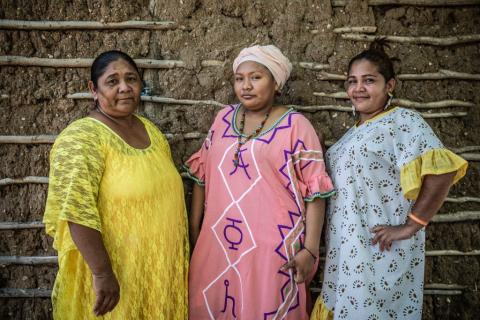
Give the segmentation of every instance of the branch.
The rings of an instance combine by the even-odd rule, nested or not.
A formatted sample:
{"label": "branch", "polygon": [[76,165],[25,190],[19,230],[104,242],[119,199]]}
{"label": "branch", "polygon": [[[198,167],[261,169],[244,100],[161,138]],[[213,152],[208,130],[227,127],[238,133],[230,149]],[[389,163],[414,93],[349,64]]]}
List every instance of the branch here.
{"label": "branch", "polygon": [[32,222],[23,223],[13,222],[1,222],[0,225],[0,230],[11,230],[32,229],[36,229],[43,228],[44,224],[40,221],[36,221]]}
{"label": "branch", "polygon": [[480,250],[473,250],[468,252],[464,252],[456,250],[433,250],[429,251],[426,251],[426,256],[476,256],[480,255]]}
{"label": "branch", "polygon": [[54,264],[58,264],[58,261],[57,256],[0,256],[0,265],[12,265],[10,264],[19,265],[35,265]]}
{"label": "branch", "polygon": [[294,62],[293,64],[305,69],[314,70],[321,70],[328,69],[331,67],[327,64],[322,64],[311,62]]}
{"label": "branch", "polygon": [[35,136],[0,136],[0,144],[50,144],[54,143],[55,139],[56,139],[57,135],[39,135]]}
{"label": "branch", "polygon": [[[464,101],[456,100],[444,100],[432,102],[420,102],[404,99],[393,98],[392,104],[410,108],[425,109],[443,108],[454,107],[474,107],[477,106],[473,103]],[[349,99],[349,98],[346,92],[343,91],[341,92],[326,93],[322,92],[314,92],[313,95],[321,97],[325,97],[339,99]]]}
{"label": "branch", "polygon": [[52,290],[37,288],[39,289],[27,289],[7,288],[0,288],[0,298],[50,298],[52,293]]}
{"label": "branch", "polygon": [[[152,102],[169,104],[184,105],[211,105],[223,107],[225,104],[212,100],[198,100],[178,99],[160,96],[141,96],[141,101]],[[69,99],[93,99],[92,94],[87,92],[68,94],[66,97]]]}
{"label": "branch", "polygon": [[439,69],[439,71],[435,73],[411,74],[401,74],[397,76],[398,79],[403,80],[439,80],[449,79],[472,80],[480,80],[480,74],[472,74],[460,72],[452,71],[444,69]]}
{"label": "branch", "polygon": [[[475,5],[479,5],[478,0],[368,0],[368,4],[371,6],[394,5],[400,5],[423,6],[429,7],[450,6],[458,6]],[[332,0],[331,2],[333,7],[339,7],[346,6],[348,0]]]}
{"label": "branch", "polygon": [[0,186],[3,186],[15,184],[31,184],[29,183],[36,184],[48,184],[48,177],[34,176],[26,176],[28,177],[18,178],[8,178],[0,179]]}
{"label": "branch", "polygon": [[[412,74],[401,74],[397,75],[397,79],[405,81],[412,80],[444,80],[448,79],[469,80],[480,80],[480,74],[472,74],[453,71],[443,69],[439,69],[439,71],[434,73]],[[341,74],[337,74],[329,73],[322,71],[317,76],[319,80],[346,80],[348,76]]]}
{"label": "branch", "polygon": [[5,94],[1,94],[0,97],[0,99],[4,100],[2,99],[8,99],[9,97],[9,95]]}
{"label": "branch", "polygon": [[456,198],[448,197],[444,200],[447,202],[458,203],[475,202],[480,202],[480,198],[472,197],[460,197]]}
{"label": "branch", "polygon": [[425,45],[442,46],[448,46],[467,43],[471,43],[480,42],[480,34],[463,35],[448,37],[441,38],[437,37],[421,36],[417,37],[407,36],[399,36],[377,35],[374,36],[365,34],[359,34],[349,33],[347,34],[341,34],[342,38],[347,40],[362,41],[372,42],[376,39],[381,38],[385,39],[386,41],[402,43],[421,44]]}
{"label": "branch", "polygon": [[476,220],[480,220],[480,211],[462,211],[464,212],[460,212],[445,214],[437,214],[432,218],[431,222],[437,223],[454,222],[459,222]]}
{"label": "branch", "polygon": [[459,155],[465,159],[465,160],[472,161],[480,161],[480,154],[468,153],[462,153]]}
{"label": "branch", "polygon": [[[51,67],[58,68],[56,67],[79,68],[89,68],[94,60],[90,58],[60,59],[56,59],[32,57],[14,56],[0,56],[0,65],[28,66]],[[134,59],[139,68],[156,69],[167,69],[179,67],[185,67],[185,62],[178,60],[165,60],[143,59]]]}
{"label": "branch", "polygon": [[333,29],[333,32],[336,33],[374,33],[377,31],[377,27],[375,26],[363,26],[353,27],[347,26],[345,27],[341,27]]}
{"label": "branch", "polygon": [[0,29],[13,30],[107,30],[120,29],[118,30],[131,29],[158,30],[170,30],[175,29],[178,27],[177,23],[170,21],[129,21],[105,23],[94,21],[37,21],[15,20],[0,20]]}

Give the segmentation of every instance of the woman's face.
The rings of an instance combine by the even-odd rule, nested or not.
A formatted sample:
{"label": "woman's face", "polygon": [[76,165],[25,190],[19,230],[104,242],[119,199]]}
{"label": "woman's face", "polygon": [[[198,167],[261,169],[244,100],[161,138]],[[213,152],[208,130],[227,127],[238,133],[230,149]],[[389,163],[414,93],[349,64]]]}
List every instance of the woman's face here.
{"label": "woman's face", "polygon": [[237,97],[244,107],[249,110],[258,111],[270,108],[273,104],[275,93],[278,87],[271,74],[267,68],[258,63],[251,61],[246,61],[241,63],[234,76],[234,90]]}
{"label": "woman's face", "polygon": [[89,87],[94,97],[99,103],[103,110],[110,115],[120,117],[129,115],[134,112],[140,102],[140,95],[142,84],[140,77],[135,68],[123,59],[119,59],[110,63],[103,74],[99,78],[97,82],[97,88],[95,88],[92,81],[89,82]]}
{"label": "woman's face", "polygon": [[390,79],[387,83],[382,74],[379,73],[376,66],[367,60],[360,60],[353,63],[346,81],[346,88],[348,96],[358,112],[367,114],[372,113],[384,108],[388,99],[388,92],[393,92],[395,85],[395,79]]}

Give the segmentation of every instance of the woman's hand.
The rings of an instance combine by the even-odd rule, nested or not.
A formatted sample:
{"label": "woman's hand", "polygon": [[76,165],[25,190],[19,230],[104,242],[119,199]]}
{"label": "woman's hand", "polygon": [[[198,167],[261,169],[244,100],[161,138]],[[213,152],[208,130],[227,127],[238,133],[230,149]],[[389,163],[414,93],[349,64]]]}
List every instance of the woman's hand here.
{"label": "woman's hand", "polygon": [[296,283],[303,283],[312,272],[315,264],[315,260],[307,250],[303,249],[296,254],[294,258],[282,266],[281,269],[283,271],[287,271],[288,269],[292,269],[294,273],[294,279]]}
{"label": "woman's hand", "polygon": [[120,289],[119,284],[115,275],[112,271],[110,273],[99,275],[93,275],[93,286],[96,297],[95,305],[94,306],[93,311],[96,316],[101,316],[113,310],[118,303],[120,298]]}
{"label": "woman's hand", "polygon": [[371,244],[374,245],[379,244],[380,251],[384,251],[385,249],[389,252],[393,241],[404,240],[411,238],[420,228],[414,224],[406,223],[406,224],[394,226],[384,225],[379,225],[374,227],[369,230],[376,235],[373,237]]}

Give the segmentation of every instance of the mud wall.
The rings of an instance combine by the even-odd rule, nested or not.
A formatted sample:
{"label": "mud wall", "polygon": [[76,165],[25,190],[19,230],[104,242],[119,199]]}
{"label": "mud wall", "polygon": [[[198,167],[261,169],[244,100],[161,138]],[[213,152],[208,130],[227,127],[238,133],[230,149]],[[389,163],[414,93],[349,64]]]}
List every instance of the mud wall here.
{"label": "mud wall", "polygon": [[[71,122],[86,115],[91,107],[91,101],[75,95],[87,91],[88,63],[75,58],[93,58],[107,49],[121,49],[136,59],[153,59],[164,67],[143,66],[142,70],[145,81],[159,102],[144,101],[140,112],[150,118],[169,138],[177,167],[200,146],[220,103],[234,102],[231,63],[241,48],[256,43],[278,45],[295,64],[294,71],[280,99],[281,103],[297,105],[329,143],[338,139],[353,122],[346,100],[331,94],[343,91],[343,77],[349,58],[368,46],[368,37],[376,35],[397,36],[388,38],[399,79],[395,97],[406,100],[398,103],[420,110],[445,144],[470,160],[467,177],[453,189],[440,214],[453,221],[432,223],[428,229],[424,308],[424,319],[474,319],[480,314],[480,294],[478,290],[480,279],[480,198],[480,58],[480,4],[455,6],[377,5],[388,1],[339,1],[315,0],[296,1],[196,0],[79,1],[1,0],[0,12],[0,141],[0,319],[51,319],[51,304],[48,296],[56,273],[55,252],[51,247],[51,240],[35,222],[41,221],[46,199],[49,151],[55,136]],[[80,27],[47,29],[19,24],[22,20],[37,21],[87,21],[107,23],[129,21],[174,21],[173,25],[160,29],[151,26],[144,29],[115,27],[109,29]],[[337,30],[342,27],[374,27],[360,30]],[[185,181],[188,200],[191,185]],[[433,37],[435,41],[430,42],[418,37]],[[315,286],[320,287],[321,270]],[[455,71],[451,76],[439,70]],[[9,26],[6,19],[16,20]],[[413,73],[415,80],[406,80]]]}

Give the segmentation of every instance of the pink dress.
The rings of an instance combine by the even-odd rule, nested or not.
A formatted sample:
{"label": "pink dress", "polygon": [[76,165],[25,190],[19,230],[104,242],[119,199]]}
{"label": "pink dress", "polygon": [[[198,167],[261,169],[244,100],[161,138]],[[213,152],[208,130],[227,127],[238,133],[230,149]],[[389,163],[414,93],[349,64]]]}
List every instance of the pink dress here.
{"label": "pink dress", "polygon": [[328,197],[334,193],[332,183],[325,170],[322,150],[317,136],[310,122],[301,114],[290,109],[273,126],[242,146],[239,156],[239,167],[233,165],[234,154],[237,144],[238,131],[235,124],[239,106],[226,106],[219,112],[201,149],[187,161],[190,176],[200,184],[205,186],[205,212],[201,231],[192,256],[189,277],[189,309],[190,319],[296,319],[308,319],[306,303],[308,287],[304,284],[295,284],[292,271],[280,271],[281,266],[293,258],[303,245],[305,201]]}

